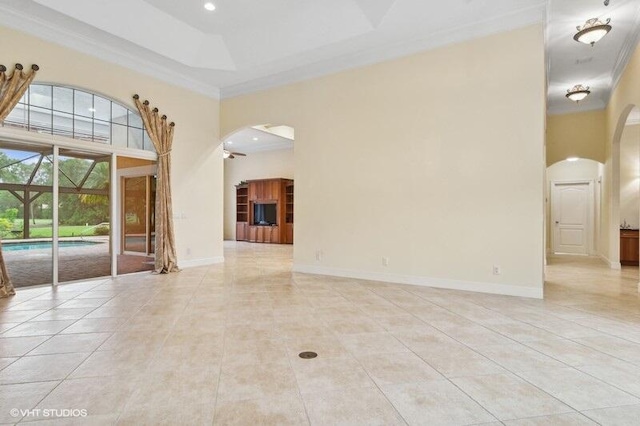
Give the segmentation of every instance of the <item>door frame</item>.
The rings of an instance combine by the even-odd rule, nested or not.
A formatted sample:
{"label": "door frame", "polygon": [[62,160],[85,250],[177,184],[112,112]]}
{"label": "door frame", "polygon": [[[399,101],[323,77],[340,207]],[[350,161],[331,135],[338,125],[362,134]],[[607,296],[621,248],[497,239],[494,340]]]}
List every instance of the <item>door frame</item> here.
{"label": "door frame", "polygon": [[554,180],[550,181],[551,188],[550,189],[550,221],[549,225],[552,226],[550,234],[551,242],[551,251],[553,255],[566,253],[558,253],[555,246],[556,240],[556,227],[557,202],[556,185],[588,185],[588,194],[586,228],[587,242],[586,255],[590,256],[596,254],[597,248],[597,240],[595,230],[595,194],[594,190],[595,186],[595,181],[591,179],[589,180]]}
{"label": "door frame", "polygon": [[[149,253],[133,252],[124,250],[123,230],[124,230],[123,218],[124,210],[123,202],[124,192],[124,187],[123,182],[125,178],[143,177],[155,175],[157,174],[157,165],[148,165],[117,170],[117,208],[118,225],[114,231],[114,235],[116,238],[115,245],[119,254],[127,254],[145,256],[149,256],[154,255]],[[148,201],[147,203],[147,217],[150,207]],[[149,188],[147,188],[147,199],[149,196]],[[147,244],[147,252],[149,248]],[[149,226],[147,222],[147,227]]]}

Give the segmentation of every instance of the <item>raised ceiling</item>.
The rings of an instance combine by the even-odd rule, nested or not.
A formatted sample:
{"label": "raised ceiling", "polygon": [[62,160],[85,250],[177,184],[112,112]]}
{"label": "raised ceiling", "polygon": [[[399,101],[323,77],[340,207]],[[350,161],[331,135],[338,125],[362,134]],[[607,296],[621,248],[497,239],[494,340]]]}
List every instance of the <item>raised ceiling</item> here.
{"label": "raised ceiling", "polygon": [[401,56],[429,48],[544,21],[546,0],[361,0],[212,0],[218,9],[207,13],[201,0],[1,0],[0,5],[0,23],[138,70],[189,88],[214,95],[221,91],[222,96],[230,96]]}
{"label": "raised ceiling", "polygon": [[[336,0],[213,0],[217,9],[210,13],[203,8],[205,0],[0,0],[0,24],[12,27],[208,95],[227,97],[301,80],[406,55],[410,53],[546,21],[548,70],[548,111],[553,114],[604,108],[615,84],[640,36],[640,0],[611,0],[606,7],[603,0]],[[575,27],[594,17],[611,20],[614,30],[592,48],[574,41]],[[577,84],[591,86],[592,94],[579,104],[566,100],[566,90]]]}
{"label": "raised ceiling", "polygon": [[229,151],[239,152],[247,154],[266,151],[293,149],[294,140],[290,138],[257,128],[263,126],[256,126],[243,129],[231,135],[224,139],[225,148]]}

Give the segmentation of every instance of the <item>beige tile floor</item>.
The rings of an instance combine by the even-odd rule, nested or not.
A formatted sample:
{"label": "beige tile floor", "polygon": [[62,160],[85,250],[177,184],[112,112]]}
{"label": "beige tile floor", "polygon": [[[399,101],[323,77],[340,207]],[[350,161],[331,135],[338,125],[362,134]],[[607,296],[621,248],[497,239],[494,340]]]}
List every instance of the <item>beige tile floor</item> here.
{"label": "beige tile floor", "polygon": [[[577,257],[549,259],[545,301],[291,273],[291,247],[226,243],[226,264],[185,270],[168,276],[136,275],[107,280],[20,290],[15,298],[0,301],[0,423],[50,422],[57,424],[181,424],[448,425],[491,424],[520,425],[637,425],[640,414],[640,303],[637,292],[638,268],[611,271],[597,260]],[[309,350],[318,352],[318,358],[304,361],[297,354]],[[76,413],[62,410],[86,410],[87,417],[59,417]],[[11,408],[34,411],[12,415]]]}

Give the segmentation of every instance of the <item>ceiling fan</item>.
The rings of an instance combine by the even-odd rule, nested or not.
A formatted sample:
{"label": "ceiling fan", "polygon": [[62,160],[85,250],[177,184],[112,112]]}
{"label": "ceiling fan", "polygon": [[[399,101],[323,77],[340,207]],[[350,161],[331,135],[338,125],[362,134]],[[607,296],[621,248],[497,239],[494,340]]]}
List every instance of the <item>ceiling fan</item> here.
{"label": "ceiling fan", "polygon": [[226,159],[232,159],[236,157],[237,156],[246,156],[246,154],[238,152],[233,152],[226,149],[226,143],[223,143],[223,158]]}

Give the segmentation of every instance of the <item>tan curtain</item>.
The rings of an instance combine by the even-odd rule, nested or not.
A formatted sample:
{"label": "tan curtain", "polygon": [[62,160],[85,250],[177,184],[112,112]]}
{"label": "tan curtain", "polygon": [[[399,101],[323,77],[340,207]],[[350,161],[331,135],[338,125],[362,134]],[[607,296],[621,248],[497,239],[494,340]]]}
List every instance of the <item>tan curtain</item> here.
{"label": "tan curtain", "polygon": [[[35,77],[36,72],[39,68],[36,64],[32,65],[31,69],[32,71],[28,73],[24,72],[22,64],[16,64],[13,72],[7,75],[7,70],[4,65],[0,65],[0,122],[4,120],[9,114],[22,97]],[[2,246],[0,241],[0,298],[4,298],[15,294],[15,291],[8,274],[2,253]]]}
{"label": "tan curtain", "polygon": [[155,273],[179,272],[175,243],[172,208],[171,181],[170,177],[171,167],[171,151],[175,123],[167,123],[166,115],[160,116],[157,108],[150,109],[148,100],[140,102],[138,94],[133,96],[134,102],[139,111],[148,134],[155,147],[158,157],[156,190],[155,233]]}

